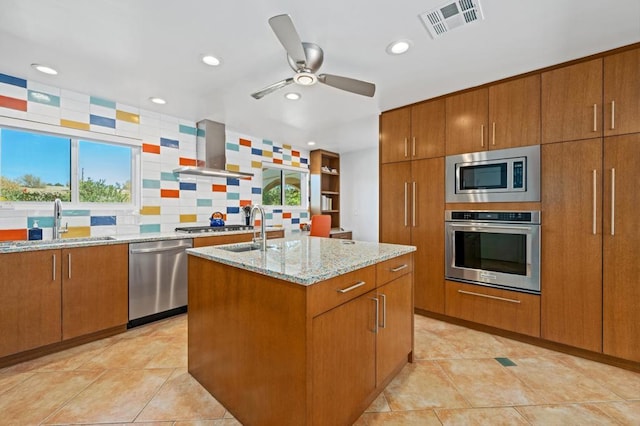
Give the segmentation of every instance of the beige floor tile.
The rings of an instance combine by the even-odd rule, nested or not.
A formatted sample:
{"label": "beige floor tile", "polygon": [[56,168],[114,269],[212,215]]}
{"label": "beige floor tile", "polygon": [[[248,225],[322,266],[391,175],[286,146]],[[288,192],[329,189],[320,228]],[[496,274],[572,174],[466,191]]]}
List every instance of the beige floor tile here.
{"label": "beige floor tile", "polygon": [[166,381],[173,371],[168,369],[143,370],[107,370],[98,379],[70,401],[53,416],[47,419],[47,423],[91,423],[114,422],[133,422],[136,417]]}
{"label": "beige floor tile", "polygon": [[557,352],[544,348],[515,340],[500,336],[494,336],[497,341],[501,343],[505,351],[505,357],[512,357],[547,356],[557,354]]}
{"label": "beige floor tile", "polygon": [[621,402],[616,402],[592,404],[592,405],[619,422],[624,425],[640,425],[640,401],[619,401]]}
{"label": "beige floor tile", "polygon": [[490,407],[539,404],[545,402],[542,396],[536,393],[510,372],[511,367],[504,367],[494,359],[480,359],[478,360],[444,360],[438,362],[458,390],[473,407]]}
{"label": "beige floor tile", "polygon": [[384,392],[381,392],[365,411],[368,412],[387,412],[391,410],[384,394]]}
{"label": "beige floor tile", "polygon": [[570,404],[564,405],[556,405],[517,407],[515,409],[522,414],[525,419],[533,425],[547,426],[551,425],[574,426],[579,426],[596,425],[600,426],[613,425],[619,425],[618,423],[595,407],[591,405]]}
{"label": "beige floor tile", "polygon": [[45,419],[97,379],[101,373],[96,371],[90,372],[49,372],[35,373],[25,380],[3,393],[0,397],[0,423],[10,425],[22,425],[37,424]]}
{"label": "beige floor tile", "polygon": [[137,417],[135,422],[146,421],[189,420],[208,419],[218,419],[223,417],[226,411],[224,407],[213,398],[187,371],[186,367],[175,371],[158,392]]}
{"label": "beige floor tile", "polygon": [[444,426],[483,426],[487,425],[496,426],[526,425],[530,424],[513,408],[509,407],[502,407],[500,408],[483,408],[461,409],[447,410],[449,409],[436,409],[436,414]]}
{"label": "beige floor tile", "polygon": [[379,413],[364,413],[354,424],[354,426],[373,426],[377,425],[394,426],[441,426],[441,424],[433,410],[422,410],[418,411],[391,412]]}
{"label": "beige floor tile", "polygon": [[599,402],[621,400],[616,394],[602,386],[595,380],[582,374],[578,370],[569,367],[562,363],[558,357],[511,358],[517,365],[509,368],[511,372],[524,382],[529,387],[545,398],[548,404],[579,402]]}
{"label": "beige floor tile", "polygon": [[81,369],[119,369],[123,368],[132,369],[137,369],[144,368],[170,344],[171,337],[158,337],[145,335],[135,338],[123,338],[100,353],[88,360],[79,367]]}
{"label": "beige floor tile", "polygon": [[393,411],[414,410],[420,410],[437,407],[457,408],[470,406],[467,402],[455,388],[442,369],[436,363],[420,361],[415,363],[406,365],[387,387],[384,392],[390,407]]}
{"label": "beige floor tile", "polygon": [[35,373],[29,372],[7,372],[5,373],[0,373],[0,396],[5,392],[11,389],[15,386],[32,376]]}
{"label": "beige floor tile", "polygon": [[430,331],[444,341],[440,344],[443,349],[448,350],[442,352],[437,356],[441,359],[455,359],[466,358],[470,359],[504,357],[508,351],[506,347],[495,336],[475,330],[460,328],[459,329],[435,331]]}
{"label": "beige floor tile", "polygon": [[458,356],[455,346],[449,343],[446,338],[425,329],[416,329],[414,332],[414,356],[416,360],[432,360],[447,359]]}
{"label": "beige floor tile", "polygon": [[174,423],[174,426],[242,426],[242,424],[236,420],[232,418],[228,418],[224,419],[211,420],[193,421],[179,421]]}
{"label": "beige floor tile", "polygon": [[145,368],[187,368],[188,361],[187,352],[187,344],[186,339],[179,337],[174,337],[168,336],[166,337],[158,338],[164,343],[164,347],[145,365]]}

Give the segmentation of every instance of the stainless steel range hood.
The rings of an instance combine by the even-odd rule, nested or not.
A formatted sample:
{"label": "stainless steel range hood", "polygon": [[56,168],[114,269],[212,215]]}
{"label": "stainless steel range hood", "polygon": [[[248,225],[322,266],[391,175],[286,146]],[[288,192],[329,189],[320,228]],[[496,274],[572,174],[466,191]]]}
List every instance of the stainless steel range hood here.
{"label": "stainless steel range hood", "polygon": [[[204,163],[204,166],[185,166],[174,169],[173,172],[179,174],[187,174],[201,176],[241,178],[250,178],[254,176],[252,173],[239,172],[226,170],[226,140],[225,125],[220,123],[209,120],[203,120],[197,123],[198,133],[196,145],[196,155],[198,164]],[[204,130],[204,137],[200,136]]]}

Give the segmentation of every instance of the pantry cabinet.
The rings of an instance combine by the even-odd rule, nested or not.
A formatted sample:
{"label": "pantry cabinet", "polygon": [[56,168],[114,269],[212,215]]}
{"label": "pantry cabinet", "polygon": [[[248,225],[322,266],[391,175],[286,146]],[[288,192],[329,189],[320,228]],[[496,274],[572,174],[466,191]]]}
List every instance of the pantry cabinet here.
{"label": "pantry cabinet", "polygon": [[640,49],[631,50],[608,56],[604,58],[604,136],[620,135],[640,132]]}
{"label": "pantry cabinet", "polygon": [[439,157],[444,155],[445,125],[445,107],[443,99],[424,102],[384,113],[380,117],[380,163],[386,163],[418,159]]}
{"label": "pantry cabinet", "polygon": [[446,98],[446,155],[450,155],[487,150],[488,96],[488,88],[482,88],[450,96]]}

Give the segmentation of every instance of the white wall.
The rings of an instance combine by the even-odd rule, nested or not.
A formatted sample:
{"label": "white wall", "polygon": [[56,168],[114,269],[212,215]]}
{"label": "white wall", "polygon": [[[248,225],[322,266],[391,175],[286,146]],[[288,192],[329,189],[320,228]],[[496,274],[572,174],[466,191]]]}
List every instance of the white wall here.
{"label": "white wall", "polygon": [[379,208],[379,186],[378,147],[363,150],[347,152],[340,155],[340,164],[341,214],[340,219],[342,228],[353,231],[353,239],[358,240],[378,242]]}

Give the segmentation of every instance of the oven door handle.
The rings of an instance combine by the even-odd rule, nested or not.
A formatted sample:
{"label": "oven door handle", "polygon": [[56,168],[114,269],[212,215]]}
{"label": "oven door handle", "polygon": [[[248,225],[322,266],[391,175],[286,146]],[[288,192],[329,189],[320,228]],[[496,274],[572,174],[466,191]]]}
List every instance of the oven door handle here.
{"label": "oven door handle", "polygon": [[[505,226],[501,225],[497,226],[475,225],[469,224],[461,224],[449,223],[448,226],[455,228],[463,228],[477,230],[492,230],[503,229],[508,230],[527,231],[531,231],[531,227],[517,226]],[[537,226],[536,224],[531,226]]]}

